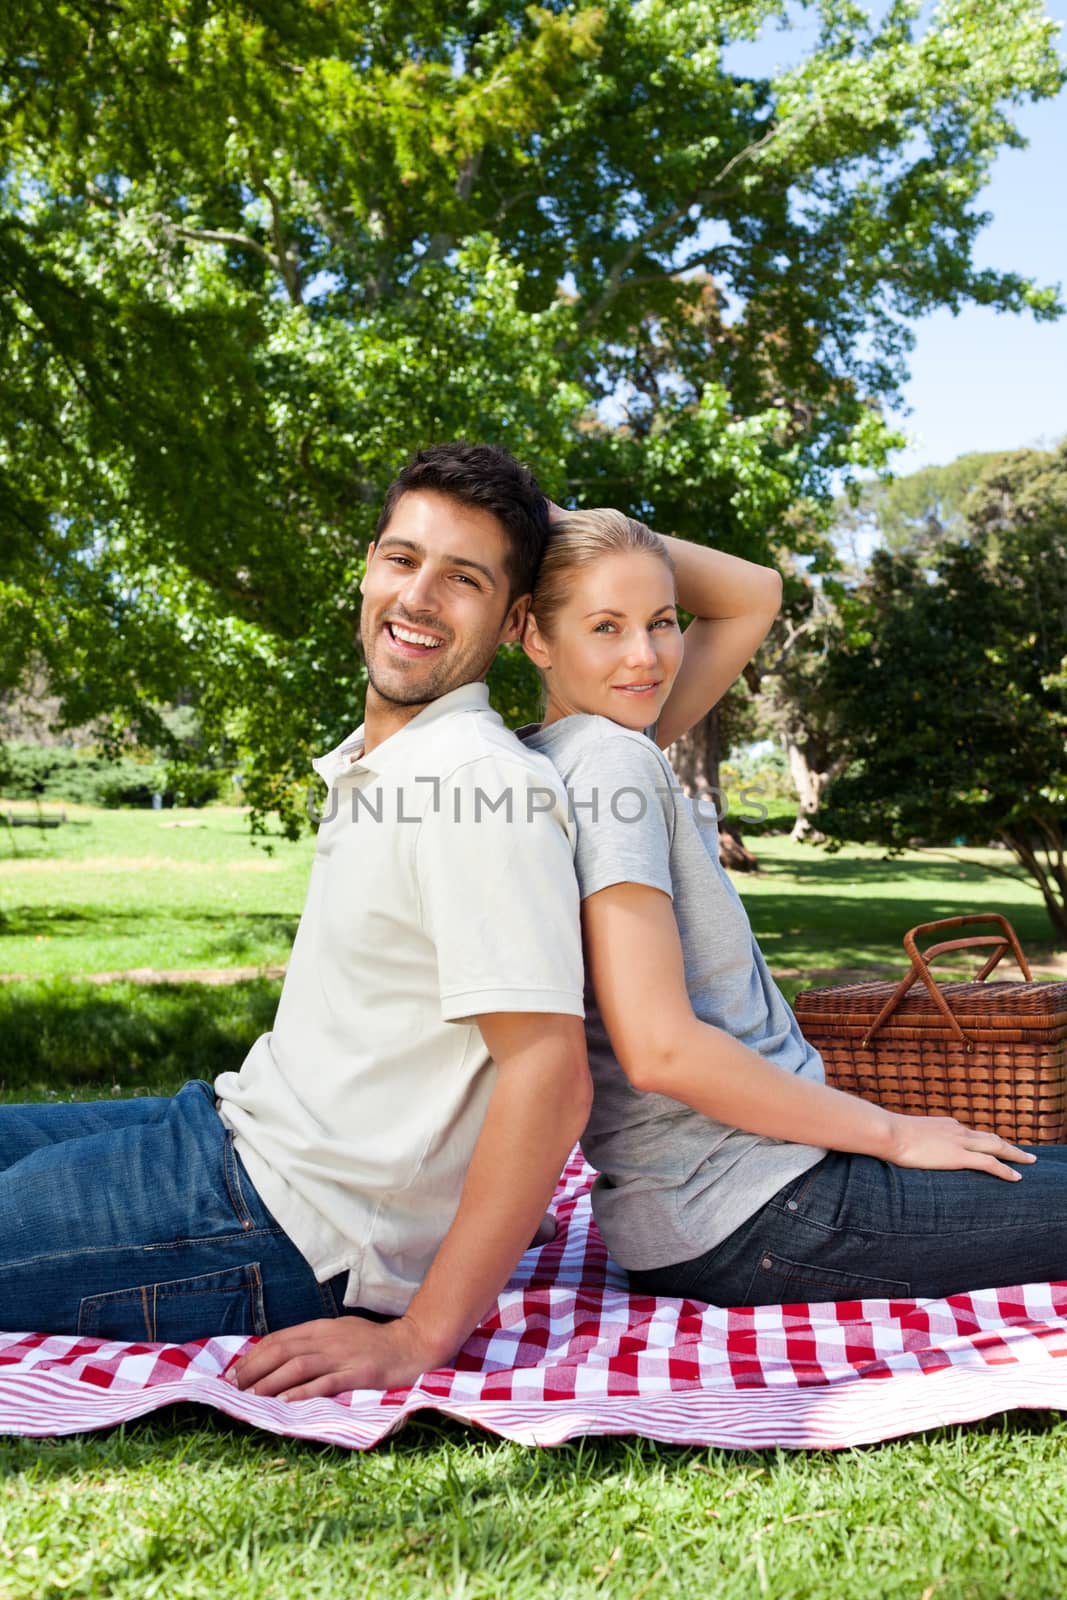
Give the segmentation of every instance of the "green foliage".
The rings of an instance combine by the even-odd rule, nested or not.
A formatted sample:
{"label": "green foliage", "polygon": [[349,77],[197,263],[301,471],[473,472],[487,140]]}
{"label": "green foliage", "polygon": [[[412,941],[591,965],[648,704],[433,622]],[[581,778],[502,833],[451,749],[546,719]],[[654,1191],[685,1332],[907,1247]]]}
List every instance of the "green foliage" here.
{"label": "green foliage", "polygon": [[[1017,142],[1010,106],[1057,93],[1064,76],[1040,0],[946,0],[921,32],[918,0],[894,0],[880,22],[837,0],[807,0],[819,34],[802,65],[773,79],[744,78],[726,68],[723,50],[784,13],[777,0],[577,0],[572,6],[317,3],[42,5],[13,0],[0,11],[0,351],[0,684],[42,662],[71,726],[109,714],[116,746],[131,732],[152,749],[165,741],[164,707],[190,693],[209,743],[241,753],[248,797],[297,827],[310,749],[330,744],[361,715],[357,588],[376,509],[388,480],[415,445],[450,435],[500,440],[534,463],[556,499],[623,504],[678,532],[766,558],[791,542],[790,510],[827,500],[835,472],[883,466],[892,438],[881,417],[903,379],[913,316],[970,301],[1046,317],[1059,313],[1055,294],[1017,274],[976,267],[977,199],[998,149]],[[535,683],[518,663],[503,664],[493,694],[519,720],[535,712]],[[802,523],[809,555],[825,544],[815,516]]]}
{"label": "green foliage", "polygon": [[0,793],[4,798],[56,800],[113,807],[150,805],[158,793],[165,804],[198,807],[224,796],[229,788],[229,775],[213,766],[202,766],[187,757],[168,762],[131,756],[114,757],[104,752],[56,746],[13,744],[4,747],[0,772]]}
{"label": "green foliage", "polygon": [[68,747],[10,744],[2,747],[2,766],[0,770],[0,793],[7,799],[54,799],[87,804],[99,803],[98,784],[106,774],[108,764],[102,757],[90,755]]}
{"label": "green foliage", "polygon": [[927,566],[948,540],[966,537],[966,525],[963,513],[965,501],[987,469],[1000,458],[997,452],[976,452],[963,455],[945,466],[930,466],[902,477],[877,481],[863,486],[852,504],[846,498],[837,505],[835,521],[838,537],[865,531],[875,532],[884,546],[895,553],[916,553]]}
{"label": "green foliage", "polygon": [[1067,564],[1067,443],[1054,453],[1026,451],[995,458],[964,505],[967,537],[945,548],[927,573],[915,556],[879,552],[857,597],[864,610],[866,628],[835,649],[820,685],[850,769],[833,784],[819,824],[831,835],[900,847],[917,837],[932,844],[1000,839],[1039,885],[1056,935],[1067,942]]}

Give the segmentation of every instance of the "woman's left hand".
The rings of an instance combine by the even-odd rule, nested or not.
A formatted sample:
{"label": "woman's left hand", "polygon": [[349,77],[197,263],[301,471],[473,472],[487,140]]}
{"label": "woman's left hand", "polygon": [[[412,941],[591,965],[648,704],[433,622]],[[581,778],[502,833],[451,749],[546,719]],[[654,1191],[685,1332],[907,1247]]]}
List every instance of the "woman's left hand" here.
{"label": "woman's left hand", "polygon": [[986,1171],[1003,1179],[1017,1180],[1023,1175],[1005,1162],[1031,1164],[1037,1156],[1010,1143],[994,1133],[971,1128],[950,1117],[892,1114],[892,1124],[888,1159],[897,1165],[932,1170],[972,1169]]}

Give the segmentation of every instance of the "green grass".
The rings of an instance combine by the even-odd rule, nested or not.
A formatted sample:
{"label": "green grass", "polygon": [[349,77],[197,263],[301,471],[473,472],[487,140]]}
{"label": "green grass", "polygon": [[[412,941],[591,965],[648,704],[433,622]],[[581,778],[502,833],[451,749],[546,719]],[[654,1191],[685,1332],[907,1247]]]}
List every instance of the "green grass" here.
{"label": "green grass", "polygon": [[127,982],[96,986],[65,979],[0,984],[0,1104],[51,1098],[95,1098],[106,1095],[168,1094],[190,1075],[210,1079],[239,1065],[253,1040],[272,1026],[281,982],[260,979],[214,987],[192,983],[144,985]]}
{"label": "green grass", "polygon": [[[833,856],[817,846],[792,843],[784,837],[767,837],[753,842],[762,871],[735,879],[768,964],[779,971],[783,990],[790,999],[798,986],[835,980],[820,976],[826,969],[895,966],[903,975],[908,963],[902,947],[902,935],[914,925],[968,912],[999,911],[1014,925],[1025,953],[1037,961],[1052,956],[1052,932],[1036,886],[1000,875],[1009,862],[1004,852],[973,849],[952,851],[951,858],[913,851],[894,859],[866,846],[847,846]],[[946,973],[973,970],[975,959],[962,956],[953,965],[937,967]],[[1007,976],[1016,976],[1018,970],[1007,956],[1001,966]]]}
{"label": "green grass", "polygon": [[[1032,1412],[843,1453],[734,1453],[592,1439],[547,1451],[505,1444],[437,1417],[417,1422],[366,1456],[275,1438],[187,1405],[104,1434],[54,1441],[0,1440],[0,1600],[138,1600],[408,1597],[456,1600],[610,1600],[904,1597],[910,1600],[1055,1600],[1067,1592],[1067,1418]],[[47,835],[20,828],[1,871],[0,966],[33,979],[0,986],[0,1098],[169,1092],[183,1079],[236,1065],[248,1044],[270,1021],[279,985],[264,979],[224,986],[77,983],[72,974],[126,969],[258,965],[284,960],[306,886],[311,843],[279,844],[270,859],[252,850],[237,812],[166,814],[202,826],[168,830],[153,813],[88,813]],[[1037,893],[982,871],[983,852],[961,851],[965,864],[917,856],[886,862],[875,851],[849,850],[835,857],[770,836],[757,841],[763,874],[738,881],[766,953],[790,992],[819,971],[902,962],[900,935],[913,923],[970,909],[1005,909],[1038,954],[1049,940]]]}
{"label": "green grass", "polygon": [[661,1447],[641,1441],[584,1441],[545,1452],[497,1442],[445,1421],[414,1423],[387,1445],[361,1456],[252,1433],[188,1406],[96,1438],[0,1444],[0,1591],[7,1600],[108,1596],[115,1600],[326,1597],[437,1600],[562,1600],[714,1597],[718,1600],[884,1597],[924,1600],[1059,1600],[1067,1588],[1065,1422],[1036,1413],[844,1453],[756,1454]]}
{"label": "green grass", "polygon": [[286,960],[302,905],[313,848],[311,836],[292,843],[279,836],[269,839],[270,851],[251,842],[244,815],[235,808],[166,811],[109,811],[70,807],[66,824],[53,830],[0,827],[0,971],[44,977],[144,968],[176,969],[271,965]]}

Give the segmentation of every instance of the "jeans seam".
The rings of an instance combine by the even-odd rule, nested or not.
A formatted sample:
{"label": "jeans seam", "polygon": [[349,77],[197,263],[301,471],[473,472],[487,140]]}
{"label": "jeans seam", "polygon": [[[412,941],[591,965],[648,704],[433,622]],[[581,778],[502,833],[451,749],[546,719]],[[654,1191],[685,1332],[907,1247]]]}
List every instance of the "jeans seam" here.
{"label": "jeans seam", "polygon": [[251,1318],[254,1332],[261,1336],[270,1332],[265,1310],[263,1282],[259,1262],[248,1263],[250,1280],[249,1287]]}
{"label": "jeans seam", "polygon": [[341,1313],[329,1281],[323,1283],[316,1280],[316,1284],[323,1309],[327,1315],[334,1319],[340,1318]]}
{"label": "jeans seam", "polygon": [[[835,1279],[840,1283],[850,1283],[859,1294],[864,1286],[868,1286],[871,1298],[887,1298],[886,1294],[878,1291],[890,1291],[902,1298],[912,1298],[910,1281],[878,1277],[865,1273],[841,1271],[830,1267],[820,1269],[812,1263],[797,1263],[762,1249],[747,1286],[745,1301],[752,1299],[752,1291],[758,1281],[766,1281],[763,1274],[772,1275],[772,1269],[763,1267],[762,1262],[770,1256],[773,1266],[773,1276],[779,1279],[788,1279],[790,1286],[809,1286],[826,1291],[834,1286],[826,1279]],[[793,1267],[796,1271],[784,1271],[782,1267]],[[810,1272],[820,1273],[824,1276],[809,1276]],[[833,1294],[834,1299],[842,1297]]]}
{"label": "jeans seam", "polygon": [[234,1148],[234,1132],[228,1129],[225,1136],[223,1163],[224,1178],[231,1205],[243,1231],[247,1233],[255,1230],[255,1223],[244,1197],[240,1181],[236,1152]]}
{"label": "jeans seam", "polygon": [[776,1196],[768,1203],[775,1211],[794,1217],[807,1196],[827,1158],[823,1158],[801,1175],[798,1181],[802,1186],[798,1189],[792,1191],[783,1203]]}
{"label": "jeans seam", "polygon": [[5,1261],[0,1268],[0,1274],[57,1261],[137,1252],[152,1253],[200,1245],[221,1245],[242,1244],[247,1240],[259,1237],[276,1238],[282,1233],[281,1229],[257,1229],[233,1234],[210,1235],[153,1243],[124,1243],[102,1246],[91,1246]]}
{"label": "jeans seam", "polygon": [[[213,1271],[167,1282],[133,1286],[81,1297],[78,1308],[77,1327],[79,1335],[92,1336],[84,1325],[88,1309],[97,1312],[117,1309],[139,1303],[144,1323],[144,1337],[152,1342],[157,1339],[159,1290],[166,1290],[166,1298],[170,1300],[203,1293],[203,1280],[217,1277],[220,1273]],[[262,1274],[259,1262],[247,1262],[240,1267],[241,1277],[231,1288],[213,1291],[232,1295],[235,1291],[247,1295],[253,1333],[260,1337],[270,1331],[265,1312]]]}

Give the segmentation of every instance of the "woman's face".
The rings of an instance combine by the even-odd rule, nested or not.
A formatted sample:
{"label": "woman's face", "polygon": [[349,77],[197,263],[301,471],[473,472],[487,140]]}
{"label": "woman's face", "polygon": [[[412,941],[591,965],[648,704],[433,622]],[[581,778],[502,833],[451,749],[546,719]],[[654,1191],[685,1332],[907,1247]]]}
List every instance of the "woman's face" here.
{"label": "woman's face", "polygon": [[546,725],[570,714],[591,712],[638,731],[656,721],[682,662],[683,644],[677,619],[673,575],[663,561],[647,551],[616,552],[575,571],[567,603],[556,613],[551,640],[540,634],[533,611],[528,619],[524,645],[532,660],[545,671],[547,691]]}

